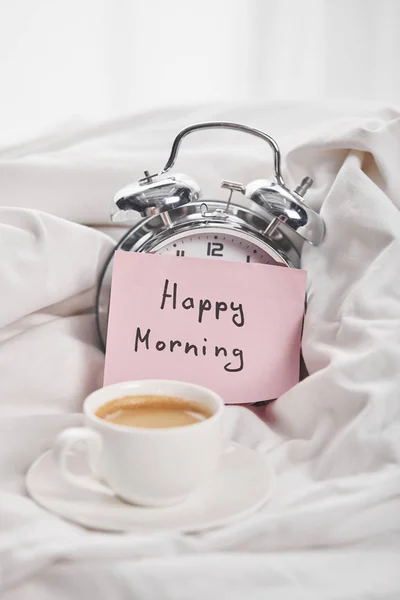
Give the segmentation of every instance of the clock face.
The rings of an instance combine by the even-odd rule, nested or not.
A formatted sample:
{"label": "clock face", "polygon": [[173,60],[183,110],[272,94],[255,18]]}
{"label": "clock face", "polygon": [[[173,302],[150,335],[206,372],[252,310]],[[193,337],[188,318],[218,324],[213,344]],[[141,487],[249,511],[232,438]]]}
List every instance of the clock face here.
{"label": "clock face", "polygon": [[204,231],[193,229],[189,232],[174,235],[153,248],[152,252],[163,255],[198,258],[205,258],[276,265],[287,265],[280,256],[273,250],[254,237],[241,232],[208,228]]}

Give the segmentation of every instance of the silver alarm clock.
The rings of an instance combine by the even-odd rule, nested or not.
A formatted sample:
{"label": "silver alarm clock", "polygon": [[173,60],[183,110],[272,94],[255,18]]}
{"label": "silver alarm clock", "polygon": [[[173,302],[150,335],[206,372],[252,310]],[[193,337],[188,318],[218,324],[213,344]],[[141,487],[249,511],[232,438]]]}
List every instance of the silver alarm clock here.
{"label": "silver alarm clock", "polygon": [[[262,131],[240,124],[229,122],[203,122],[186,127],[175,138],[168,161],[160,173],[152,174],[144,170],[144,177],[120,190],[114,197],[111,218],[113,222],[137,220],[117,244],[107,259],[99,279],[96,301],[96,312],[97,326],[101,344],[105,348],[113,257],[116,250],[132,252],[149,252],[170,256],[203,258],[265,264],[296,268],[300,266],[301,247],[305,241],[316,246],[322,242],[324,235],[324,224],[320,216],[304,204],[304,195],[313,182],[306,176],[294,191],[287,188],[281,172],[281,157],[279,148],[275,140]],[[228,190],[227,200],[203,199],[199,185],[192,178],[182,174],[167,174],[174,165],[181,142],[190,133],[206,129],[231,129],[247,133],[265,140],[273,151],[275,181],[261,179],[245,184],[223,180],[220,187]],[[236,191],[245,202],[231,200]]]}

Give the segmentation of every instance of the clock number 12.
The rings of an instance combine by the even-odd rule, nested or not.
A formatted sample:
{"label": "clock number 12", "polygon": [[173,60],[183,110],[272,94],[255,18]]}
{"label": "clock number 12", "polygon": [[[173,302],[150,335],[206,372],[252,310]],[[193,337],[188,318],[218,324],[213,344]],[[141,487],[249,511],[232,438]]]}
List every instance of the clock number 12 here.
{"label": "clock number 12", "polygon": [[223,257],[223,250],[224,246],[222,243],[214,242],[208,242],[207,245],[207,256],[218,257]]}

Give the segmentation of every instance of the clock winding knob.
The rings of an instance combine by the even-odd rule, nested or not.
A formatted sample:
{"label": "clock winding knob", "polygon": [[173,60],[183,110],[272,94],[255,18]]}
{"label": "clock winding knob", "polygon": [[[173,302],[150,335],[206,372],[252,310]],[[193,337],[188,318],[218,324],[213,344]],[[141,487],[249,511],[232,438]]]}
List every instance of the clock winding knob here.
{"label": "clock winding knob", "polygon": [[310,177],[306,176],[302,180],[300,184],[294,189],[295,193],[301,197],[304,197],[309,188],[313,185],[313,181]]}

